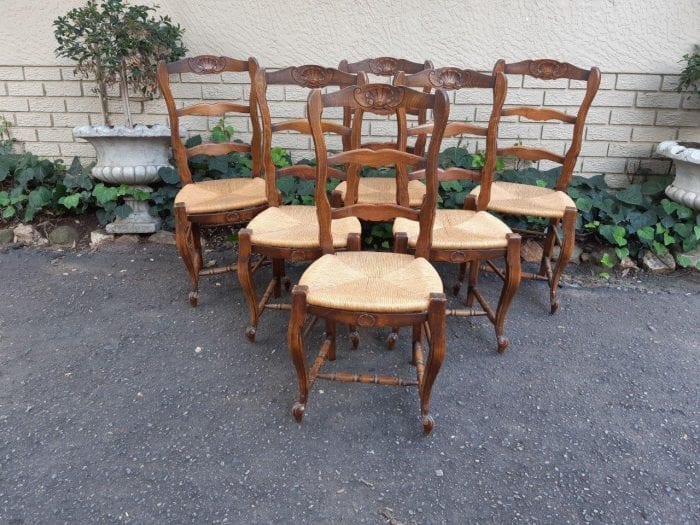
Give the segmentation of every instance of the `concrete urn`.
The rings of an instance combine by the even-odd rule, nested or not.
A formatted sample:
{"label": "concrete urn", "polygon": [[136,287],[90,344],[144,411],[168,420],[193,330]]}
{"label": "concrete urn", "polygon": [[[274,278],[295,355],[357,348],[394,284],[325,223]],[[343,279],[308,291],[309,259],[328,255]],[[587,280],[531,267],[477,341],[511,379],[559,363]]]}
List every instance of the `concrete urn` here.
{"label": "concrete urn", "polygon": [[674,161],[676,173],[674,181],[665,190],[666,195],[673,200],[696,210],[700,210],[700,143],[693,142],[664,141],[657,148],[658,153],[670,158]]}
{"label": "concrete urn", "polygon": [[[161,125],[137,125],[133,127],[121,126],[84,126],[73,128],[73,137],[85,139],[96,149],[97,161],[91,172],[93,177],[106,183],[118,185],[125,184],[149,192],[154,191],[148,185],[160,180],[158,170],[162,167],[169,166],[171,131],[169,127]],[[152,233],[160,230],[160,220],[148,213],[148,201],[141,201],[131,198],[124,199],[133,211],[125,218],[119,218],[105,227],[109,233]]]}

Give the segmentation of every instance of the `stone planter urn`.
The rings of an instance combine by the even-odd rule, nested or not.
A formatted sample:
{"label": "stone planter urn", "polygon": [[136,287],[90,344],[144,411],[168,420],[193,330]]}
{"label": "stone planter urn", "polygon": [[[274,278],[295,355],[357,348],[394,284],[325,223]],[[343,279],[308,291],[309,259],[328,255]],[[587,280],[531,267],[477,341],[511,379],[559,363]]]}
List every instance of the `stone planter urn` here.
{"label": "stone planter urn", "polygon": [[[125,184],[147,192],[154,191],[148,185],[160,180],[157,172],[161,167],[169,166],[171,131],[169,127],[161,125],[137,125],[133,127],[119,126],[85,126],[73,128],[74,137],[84,139],[91,143],[96,150],[97,162],[91,173],[93,177],[106,183],[118,185]],[[132,208],[131,214],[125,218],[119,218],[106,226],[107,232],[116,234],[135,233],[154,233],[160,229],[160,220],[148,213],[148,201],[141,201],[131,198],[125,198],[125,202]]]}
{"label": "stone planter urn", "polygon": [[666,195],[673,200],[694,209],[700,210],[700,142],[686,142],[666,141],[659,144],[657,152],[667,157],[673,159],[676,170],[675,180],[665,190]]}

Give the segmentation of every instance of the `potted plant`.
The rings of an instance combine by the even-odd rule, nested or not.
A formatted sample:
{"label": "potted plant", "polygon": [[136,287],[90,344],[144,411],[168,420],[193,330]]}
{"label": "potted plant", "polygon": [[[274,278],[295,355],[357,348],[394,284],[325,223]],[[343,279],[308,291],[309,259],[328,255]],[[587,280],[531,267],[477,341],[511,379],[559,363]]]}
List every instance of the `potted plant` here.
{"label": "potted plant", "polygon": [[[87,139],[96,149],[97,161],[91,173],[94,177],[105,182],[133,186],[135,190],[152,191],[147,185],[158,180],[158,168],[169,165],[170,128],[163,125],[147,126],[133,125],[129,101],[137,91],[144,97],[151,97],[157,90],[156,66],[159,60],[172,61],[183,57],[187,51],[182,42],[183,29],[166,16],[156,17],[152,15],[158,6],[131,5],[125,0],[88,0],[84,6],[73,9],[54,21],[54,33],[58,43],[56,55],[76,61],[75,73],[94,80],[103,118],[103,126],[80,126],[73,130],[74,137]],[[150,233],[159,229],[159,220],[149,215],[146,201],[126,198],[132,213],[106,226],[110,233]],[[124,124],[113,126],[108,101],[108,88],[117,85],[123,109]]]}
{"label": "potted plant", "polygon": [[[666,141],[659,144],[657,152],[674,160],[676,171],[674,181],[665,190],[667,196],[672,199],[694,209],[700,209],[700,142],[687,141],[683,142],[673,141]],[[693,53],[686,54],[683,58],[686,64],[681,73],[677,91],[690,91],[690,96],[700,96],[700,46],[695,45]]]}

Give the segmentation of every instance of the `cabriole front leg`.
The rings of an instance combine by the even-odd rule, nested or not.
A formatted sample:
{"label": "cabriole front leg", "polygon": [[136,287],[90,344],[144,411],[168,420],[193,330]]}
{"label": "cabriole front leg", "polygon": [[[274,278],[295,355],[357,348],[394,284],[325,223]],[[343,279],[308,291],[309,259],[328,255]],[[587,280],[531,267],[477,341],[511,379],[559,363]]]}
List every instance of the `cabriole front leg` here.
{"label": "cabriole front leg", "polygon": [[188,219],[184,203],[177,203],[174,208],[175,213],[176,239],[176,246],[186,268],[188,273],[191,289],[189,296],[189,301],[192,307],[197,307],[198,295],[199,268],[197,264],[195,233],[192,222]]}
{"label": "cabriole front leg", "polygon": [[[292,291],[292,305],[288,330],[288,345],[291,358],[297,374],[299,390],[299,399],[293,406],[292,413],[296,421],[300,423],[304,417],[305,405],[308,399],[309,385],[306,359],[304,353],[303,331],[307,305],[306,301],[307,287],[296,285]],[[327,325],[326,329],[331,330],[335,336],[335,325]]]}
{"label": "cabriole front leg", "polygon": [[572,207],[567,207],[562,220],[562,243],[559,255],[552,273],[550,284],[550,313],[553,314],[557,311],[560,303],[557,294],[560,279],[571,257],[575,243],[575,230],[577,215],[577,209]]}
{"label": "cabriole front leg", "polygon": [[237,273],[240,285],[244,293],[249,308],[250,316],[250,325],[246,328],[245,335],[249,341],[254,342],[256,333],[256,329],[260,314],[258,307],[257,296],[252,273],[252,252],[251,231],[245,228],[239,231],[239,248],[237,266]]}
{"label": "cabriole front leg", "polygon": [[429,353],[422,382],[419,386],[420,391],[421,417],[424,433],[429,434],[434,428],[434,420],[429,411],[432,388],[444,359],[446,346],[445,330],[446,308],[446,296],[442,293],[431,294],[427,321],[430,334],[430,345]]}

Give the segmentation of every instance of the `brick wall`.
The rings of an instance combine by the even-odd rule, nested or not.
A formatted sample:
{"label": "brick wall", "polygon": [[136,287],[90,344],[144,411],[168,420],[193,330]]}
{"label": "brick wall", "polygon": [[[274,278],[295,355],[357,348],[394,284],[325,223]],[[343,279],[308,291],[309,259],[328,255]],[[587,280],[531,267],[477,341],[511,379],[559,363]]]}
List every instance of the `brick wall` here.
{"label": "brick wall", "polygon": [[[575,172],[584,175],[607,174],[609,182],[622,184],[641,169],[657,174],[667,173],[672,168],[669,160],[655,156],[654,149],[658,142],[671,139],[698,140],[700,131],[700,97],[675,92],[678,75],[607,73],[602,76],[601,86],[588,116],[583,146]],[[94,158],[94,150],[88,143],[73,140],[71,130],[75,126],[102,123],[98,99],[91,91],[92,83],[78,79],[69,67],[2,66],[0,70],[0,114],[12,124],[11,134],[21,149],[49,158]],[[543,82],[528,78],[510,77],[507,104],[541,105],[572,111],[583,96],[583,84],[573,81]],[[566,148],[571,126],[521,121],[511,117],[500,124],[499,141],[505,145],[519,141],[531,145],[537,144],[561,152]],[[175,96],[183,103],[198,99],[210,100],[247,98],[250,94],[245,78],[226,75],[222,78],[183,77],[173,88]],[[302,88],[271,86],[267,91],[273,118],[303,117],[307,92]],[[451,119],[485,122],[489,114],[490,93],[452,93]],[[163,99],[133,101],[131,109],[136,121],[147,124],[168,122]],[[290,148],[295,158],[313,155],[309,137],[291,134],[275,137],[275,145]],[[364,133],[380,140],[393,134],[393,126],[384,119],[370,116],[364,124]],[[212,119],[200,117],[183,122],[189,133],[205,133],[217,123]],[[249,139],[250,127],[245,118],[229,118],[243,140]],[[110,107],[115,112],[114,121],[119,122],[120,100],[111,100]],[[470,150],[478,145],[469,143]],[[452,138],[447,145],[457,143]]]}

